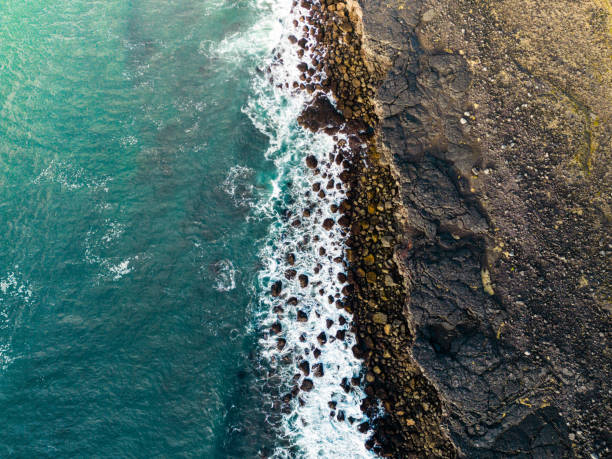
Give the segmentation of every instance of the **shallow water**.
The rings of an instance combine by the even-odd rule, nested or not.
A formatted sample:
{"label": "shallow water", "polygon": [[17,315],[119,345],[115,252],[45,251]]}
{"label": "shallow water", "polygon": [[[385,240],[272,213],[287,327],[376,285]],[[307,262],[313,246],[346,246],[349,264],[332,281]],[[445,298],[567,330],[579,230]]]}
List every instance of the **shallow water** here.
{"label": "shallow water", "polygon": [[[334,146],[330,138],[304,132],[295,121],[305,98],[273,87],[260,69],[271,63],[274,48],[283,52],[285,64],[274,69],[277,81],[293,71],[294,57],[286,45],[291,6],[289,1],[156,0],[130,1],[53,0],[24,2],[9,0],[0,5],[0,299],[0,457],[129,456],[256,457],[260,452],[280,456],[330,457],[344,451],[349,457],[368,456],[355,425],[330,419],[327,401],[334,398],[347,413],[359,418],[360,389],[344,395],[338,378],[355,376],[361,368],[350,352],[351,337],[325,346],[321,358],[326,370],[301,407],[295,399],[286,413],[273,413],[272,406],[279,389],[289,388],[299,354],[314,341],[329,315],[337,322],[339,310],[318,299],[314,288],[294,292],[313,317],[321,313],[320,320],[298,325],[289,310],[283,323],[288,345],[283,352],[294,362],[279,368],[275,340],[266,330],[275,319],[272,309],[278,300],[268,294],[270,282],[284,273],[284,254],[307,234],[321,233],[321,243],[302,246],[297,266],[333,294],[340,286],[335,279],[339,267],[330,263],[318,275],[313,272],[320,244],[342,255],[342,236],[320,232],[315,221],[296,230],[285,217],[287,210],[297,213],[304,207],[303,197],[312,180],[303,161],[308,153],[324,158]],[[343,196],[339,189],[320,205],[323,211]],[[301,333],[309,335],[305,345],[298,340]]]}

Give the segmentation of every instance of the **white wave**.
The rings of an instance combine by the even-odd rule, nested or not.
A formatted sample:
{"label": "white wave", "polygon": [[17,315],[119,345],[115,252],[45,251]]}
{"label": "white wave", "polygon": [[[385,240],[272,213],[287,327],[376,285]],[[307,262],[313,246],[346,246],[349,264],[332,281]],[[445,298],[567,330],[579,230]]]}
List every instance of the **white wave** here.
{"label": "white wave", "polygon": [[118,280],[127,274],[129,274],[133,269],[133,267],[130,267],[130,259],[126,259],[114,265],[111,264],[107,266],[109,271],[113,276],[113,280]]}
{"label": "white wave", "polygon": [[[345,186],[326,188],[327,182],[341,183],[339,177],[342,167],[333,162],[321,168],[327,177],[315,176],[305,165],[305,157],[313,154],[321,165],[328,163],[336,142],[324,133],[313,134],[300,127],[297,119],[310,97],[306,92],[290,90],[292,81],[299,81],[298,63],[309,60],[308,52],[301,60],[288,40],[290,34],[300,37],[301,33],[291,22],[305,12],[298,7],[291,13],[291,0],[280,0],[276,2],[261,2],[275,7],[263,10],[263,18],[255,31],[267,31],[266,46],[282,56],[282,62],[271,57],[266,63],[266,74],[254,77],[253,94],[244,110],[256,127],[269,137],[270,145],[265,157],[274,161],[278,174],[270,185],[270,193],[256,203],[255,213],[272,220],[269,236],[259,254],[263,266],[258,276],[258,287],[261,292],[259,318],[262,329],[267,330],[278,321],[283,331],[278,335],[265,333],[261,341],[262,353],[269,366],[282,375],[289,391],[299,362],[303,359],[309,361],[314,388],[308,392],[300,391],[301,404],[296,397],[291,399],[289,412],[283,416],[281,434],[291,447],[277,447],[274,457],[296,457],[293,449],[297,448],[299,457],[339,457],[362,458],[375,456],[364,447],[368,436],[358,431],[357,425],[366,419],[359,407],[365,395],[359,386],[346,393],[340,385],[342,379],[360,375],[362,363],[352,355],[351,347],[356,343],[350,328],[351,316],[335,306],[335,300],[342,297],[338,274],[344,271],[344,265],[333,260],[343,259],[346,239],[336,223],[330,232],[323,229],[322,222],[329,217],[335,221],[341,215],[332,212],[330,206],[341,202],[346,196]],[[240,38],[224,44],[223,51],[238,56],[257,45],[257,41],[247,44]],[[308,286],[302,289],[296,275],[291,281],[284,277],[288,268],[308,277]],[[271,284],[278,280],[283,282],[282,294],[277,298],[268,294]],[[327,194],[322,200],[312,194],[312,184],[319,181]],[[312,365],[322,363],[323,375],[318,377],[312,375]],[[308,321],[296,321],[298,309],[307,314]],[[291,267],[286,260],[289,253],[295,254],[295,264]],[[326,334],[327,341],[323,346],[317,341],[322,331]],[[277,345],[278,336],[287,341],[281,351]],[[345,333],[345,340],[333,338],[340,329]],[[276,306],[285,309],[280,318],[273,312]],[[298,305],[288,304],[287,298],[297,298]],[[307,207],[310,211],[310,217],[301,216]],[[316,348],[321,352],[317,359],[312,353]],[[296,384],[301,385],[306,378],[302,375]],[[285,356],[293,363],[280,363]],[[335,409],[331,409],[327,402],[336,402]],[[341,411],[345,420],[337,419]],[[341,325],[341,317],[348,322]]]}
{"label": "white wave", "polygon": [[236,273],[236,269],[231,261],[225,259],[219,261],[213,265],[213,270],[216,275],[213,287],[220,292],[225,292],[233,290],[236,286],[236,280],[235,282]]}
{"label": "white wave", "polygon": [[97,280],[110,280],[117,281],[134,270],[134,262],[138,261],[140,257],[136,255],[132,257],[125,258],[121,257],[107,257],[103,256],[104,250],[110,248],[119,241],[125,230],[125,225],[107,218],[102,225],[97,226],[87,232],[84,242],[84,258],[87,263],[92,265],[96,265],[100,267],[100,271],[97,276]]}
{"label": "white wave", "polygon": [[249,207],[253,205],[255,197],[254,194],[255,188],[252,182],[254,173],[254,170],[245,166],[238,165],[231,167],[226,178],[221,186],[222,190],[231,197],[236,207]]}
{"label": "white wave", "polygon": [[14,359],[11,355],[12,330],[18,325],[25,310],[31,304],[33,293],[30,283],[19,273],[18,266],[15,266],[13,270],[7,272],[0,277],[0,328],[2,339],[0,343],[0,370],[4,370]]}
{"label": "white wave", "polygon": [[290,15],[291,1],[281,0],[257,0],[255,10],[264,13],[261,19],[257,21],[250,27],[243,31],[238,31],[226,36],[219,44],[207,40],[200,43],[199,52],[209,57],[237,65],[243,65],[246,58],[268,55],[277,42],[276,38],[282,34],[285,25],[281,19]]}
{"label": "white wave", "polygon": [[31,183],[37,184],[52,182],[61,184],[63,188],[72,191],[84,188],[95,190],[99,190],[108,191],[108,183],[111,179],[110,177],[96,178],[91,177],[84,169],[75,166],[67,162],[53,159],[49,164]]}

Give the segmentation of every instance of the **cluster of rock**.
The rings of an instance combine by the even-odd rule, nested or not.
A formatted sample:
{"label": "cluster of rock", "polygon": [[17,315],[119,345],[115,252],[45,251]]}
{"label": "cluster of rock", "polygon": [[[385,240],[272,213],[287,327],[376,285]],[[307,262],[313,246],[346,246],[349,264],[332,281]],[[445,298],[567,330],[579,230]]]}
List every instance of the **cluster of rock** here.
{"label": "cluster of rock", "polygon": [[[357,343],[353,349],[355,355],[364,360],[366,398],[361,407],[372,420],[372,426],[362,425],[361,429],[372,427],[375,431],[367,445],[383,456],[396,457],[454,457],[457,451],[441,426],[443,407],[437,391],[413,359],[410,350],[414,338],[406,310],[408,294],[400,264],[396,260],[396,249],[410,246],[408,241],[402,240],[401,211],[397,180],[379,145],[377,133],[379,119],[373,97],[376,84],[384,72],[384,63],[369,58],[364,45],[360,6],[354,1],[321,0],[320,4],[303,0],[300,5],[311,13],[299,19],[304,23],[303,30],[317,41],[289,37],[302,50],[309,50],[313,62],[303,62],[297,67],[302,71],[301,80],[292,86],[316,93],[312,105],[306,108],[300,119],[301,124],[315,131],[324,130],[337,140],[336,150],[330,159],[346,167],[340,177],[348,188],[347,199],[339,207],[340,219],[322,223],[328,231],[336,222],[349,231],[346,256],[349,266],[345,279],[349,284],[343,289],[344,299],[335,303],[353,314]],[[379,402],[385,407],[385,416],[377,417]],[[317,169],[310,158],[306,164],[312,169]],[[331,103],[328,96],[332,96],[336,106]]]}

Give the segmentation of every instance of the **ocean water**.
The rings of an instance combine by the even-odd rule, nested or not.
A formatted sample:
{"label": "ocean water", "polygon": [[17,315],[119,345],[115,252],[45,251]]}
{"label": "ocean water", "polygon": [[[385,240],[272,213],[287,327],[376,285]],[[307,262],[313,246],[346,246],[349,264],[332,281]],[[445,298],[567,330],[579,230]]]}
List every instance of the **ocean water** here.
{"label": "ocean water", "polygon": [[[304,159],[313,154],[324,164],[335,143],[330,136],[305,132],[295,121],[309,96],[286,87],[296,76],[297,57],[287,38],[300,9],[291,11],[291,0],[33,0],[0,2],[0,457],[74,457],[369,457],[357,425],[364,421],[359,406],[364,393],[357,386],[346,392],[339,383],[360,373],[361,365],[351,354],[350,317],[328,300],[339,298],[342,285],[338,280],[344,240],[337,228],[324,232],[321,220],[338,217],[329,210],[345,196],[341,184],[330,188],[323,200],[308,192],[318,178],[307,169]],[[288,400],[281,398],[306,379],[296,365],[308,360],[314,388]],[[307,288],[283,276],[288,268],[309,277]],[[340,168],[334,163],[322,172],[337,183]],[[270,296],[272,282],[283,280],[282,295]],[[298,309],[308,314],[307,322],[295,321]],[[315,363],[320,363],[323,375],[313,377]],[[332,338],[339,329],[346,332],[345,340]],[[293,268],[286,263],[289,252],[296,258]],[[323,330],[328,338],[323,346],[317,340]],[[281,333],[269,332],[274,323],[281,325]],[[299,304],[286,304],[292,296]]]}

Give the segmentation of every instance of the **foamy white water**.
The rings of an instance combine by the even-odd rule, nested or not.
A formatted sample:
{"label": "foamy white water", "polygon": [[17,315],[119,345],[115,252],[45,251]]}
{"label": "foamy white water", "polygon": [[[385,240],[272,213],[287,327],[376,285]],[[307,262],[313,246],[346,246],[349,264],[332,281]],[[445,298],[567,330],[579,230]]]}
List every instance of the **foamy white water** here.
{"label": "foamy white water", "polygon": [[[292,0],[261,1],[262,18],[249,32],[227,39],[217,51],[227,58],[265,50],[266,59],[260,67],[267,69],[254,77],[253,94],[245,111],[256,127],[271,140],[266,156],[275,163],[278,174],[271,184],[271,192],[254,203],[256,215],[272,219],[269,235],[259,254],[263,265],[258,277],[258,289],[261,293],[258,321],[265,333],[260,342],[264,359],[276,374],[280,374],[287,393],[308,379],[314,384],[310,391],[300,390],[297,395],[285,399],[280,435],[287,442],[274,451],[274,457],[333,457],[356,458],[375,456],[364,447],[367,435],[360,432],[356,427],[366,419],[360,409],[361,402],[365,396],[360,387],[352,387],[346,392],[340,384],[361,373],[362,364],[350,351],[356,340],[349,329],[352,317],[334,304],[343,297],[341,291],[346,284],[339,282],[338,275],[346,270],[343,264],[346,236],[336,222],[329,232],[321,226],[325,219],[337,220],[341,215],[332,211],[331,206],[340,204],[347,194],[339,176],[343,169],[329,158],[336,144],[332,137],[323,133],[314,134],[299,126],[297,119],[313,95],[292,88],[292,83],[299,80],[298,63],[310,61],[309,51],[300,60],[296,54],[297,48],[288,41],[289,34],[302,38],[301,24],[296,28],[292,21],[307,13],[298,6],[292,11]],[[309,154],[317,158],[321,174],[315,175],[304,163]],[[276,298],[270,294],[271,284],[282,280],[282,291]],[[322,199],[313,190],[314,183],[319,183],[326,195]],[[304,376],[304,362],[308,362],[309,374]],[[287,262],[290,254],[294,255],[295,262]],[[276,328],[276,332],[267,332],[272,327]]]}

